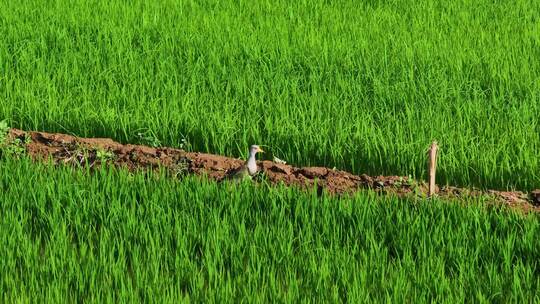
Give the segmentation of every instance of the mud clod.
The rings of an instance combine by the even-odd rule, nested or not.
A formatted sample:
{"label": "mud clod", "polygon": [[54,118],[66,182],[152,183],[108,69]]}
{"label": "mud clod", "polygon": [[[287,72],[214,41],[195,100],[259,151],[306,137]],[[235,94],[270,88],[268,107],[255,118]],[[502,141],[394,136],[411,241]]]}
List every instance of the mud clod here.
{"label": "mud clod", "polygon": [[532,204],[536,206],[540,206],[540,189],[537,189],[532,191],[530,197]]}
{"label": "mud clod", "polygon": [[307,167],[299,170],[299,173],[310,179],[316,178],[320,178],[324,177],[328,174],[329,170],[327,168],[321,167]]}

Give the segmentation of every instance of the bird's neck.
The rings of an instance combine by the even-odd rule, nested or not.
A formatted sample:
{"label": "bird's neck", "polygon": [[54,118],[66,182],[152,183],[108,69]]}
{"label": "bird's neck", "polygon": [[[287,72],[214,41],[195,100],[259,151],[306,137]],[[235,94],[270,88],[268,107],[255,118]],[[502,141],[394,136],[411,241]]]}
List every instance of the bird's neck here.
{"label": "bird's neck", "polygon": [[250,153],[249,158],[248,156],[247,164],[256,164],[256,154],[254,153]]}

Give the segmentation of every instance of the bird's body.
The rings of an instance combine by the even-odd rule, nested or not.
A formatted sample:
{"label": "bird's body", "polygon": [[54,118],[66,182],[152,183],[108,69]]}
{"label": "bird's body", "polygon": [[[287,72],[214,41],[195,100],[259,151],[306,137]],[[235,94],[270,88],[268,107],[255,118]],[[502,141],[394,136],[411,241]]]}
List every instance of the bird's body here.
{"label": "bird's body", "polygon": [[252,145],[250,148],[250,152],[247,161],[240,167],[232,171],[228,174],[228,178],[238,180],[247,179],[245,178],[251,179],[258,171],[258,167],[256,161],[256,154],[259,152],[264,152],[260,147],[256,145]]}

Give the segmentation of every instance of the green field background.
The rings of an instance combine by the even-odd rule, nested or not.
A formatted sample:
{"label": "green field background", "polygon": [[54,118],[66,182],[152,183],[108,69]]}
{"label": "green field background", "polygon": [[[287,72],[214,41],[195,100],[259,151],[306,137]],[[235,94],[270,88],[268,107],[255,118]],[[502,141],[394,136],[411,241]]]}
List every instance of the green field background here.
{"label": "green field background", "polygon": [[440,142],[439,183],[528,190],[540,187],[540,123],[540,1],[387,1],[258,1],[1,1],[0,9],[0,116],[8,119],[12,126],[27,129],[64,132],[81,136],[109,137],[122,142],[138,142],[137,132],[153,133],[163,145],[178,146],[184,138],[193,150],[245,157],[247,144],[266,144],[271,152],[295,165],[333,166],[356,173],[412,175],[421,178],[425,175],[425,151],[433,138]]}

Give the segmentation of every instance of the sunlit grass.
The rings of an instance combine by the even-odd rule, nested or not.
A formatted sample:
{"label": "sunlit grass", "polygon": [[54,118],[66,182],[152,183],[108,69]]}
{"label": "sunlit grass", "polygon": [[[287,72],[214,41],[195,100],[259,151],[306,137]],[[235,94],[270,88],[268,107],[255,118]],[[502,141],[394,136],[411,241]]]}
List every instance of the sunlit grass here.
{"label": "sunlit grass", "polygon": [[[540,2],[529,0],[495,3],[487,0],[433,1],[208,1],[6,1],[0,2],[0,119],[15,127],[113,139],[134,144],[150,135],[151,143],[244,157],[248,144],[260,143],[293,165],[335,166],[358,173],[414,175],[421,178],[425,168],[425,150],[434,138],[441,144],[438,183],[499,188],[540,189],[540,59]],[[294,189],[220,185],[193,177],[180,182],[157,174],[146,176],[108,168],[93,172],[31,163],[18,152],[2,154],[0,163],[0,302],[130,301],[159,302],[249,302],[383,302],[539,302],[540,227],[537,215],[526,216],[486,207],[476,200],[465,206],[434,201],[410,201],[361,193],[347,200],[299,192]]]}
{"label": "sunlit grass", "polygon": [[408,201],[362,193],[350,199],[340,199],[299,192],[295,189],[256,187],[249,184],[221,185],[197,179],[178,181],[155,174],[148,176],[110,169],[101,169],[93,173],[77,169],[34,164],[24,158],[16,161],[0,160],[0,286],[4,303],[27,299],[63,302],[67,299],[100,302],[106,300],[175,301],[182,298],[202,302],[213,300],[219,302],[262,302],[310,300],[317,302],[349,301],[434,302],[462,302],[474,299],[492,302],[538,302],[539,275],[540,231],[538,218],[487,208],[477,201],[465,206],[434,201]]}
{"label": "sunlit grass", "polygon": [[1,2],[0,8],[0,117],[8,118],[12,125],[26,129],[67,132],[81,136],[107,136],[123,142],[136,142],[138,131],[150,129],[164,145],[178,146],[185,136],[196,150],[238,156],[252,143],[266,144],[291,164],[335,166],[358,173],[415,175],[421,177],[425,170],[425,148],[436,138],[443,148],[439,164],[440,183],[498,188],[516,187],[525,190],[540,187],[540,124],[540,60],[540,2],[527,0],[499,3],[466,0],[437,3],[430,1],[394,1],[390,2],[356,1],[259,1],[169,1],[147,2],[97,1],[93,3],[66,1]]}

